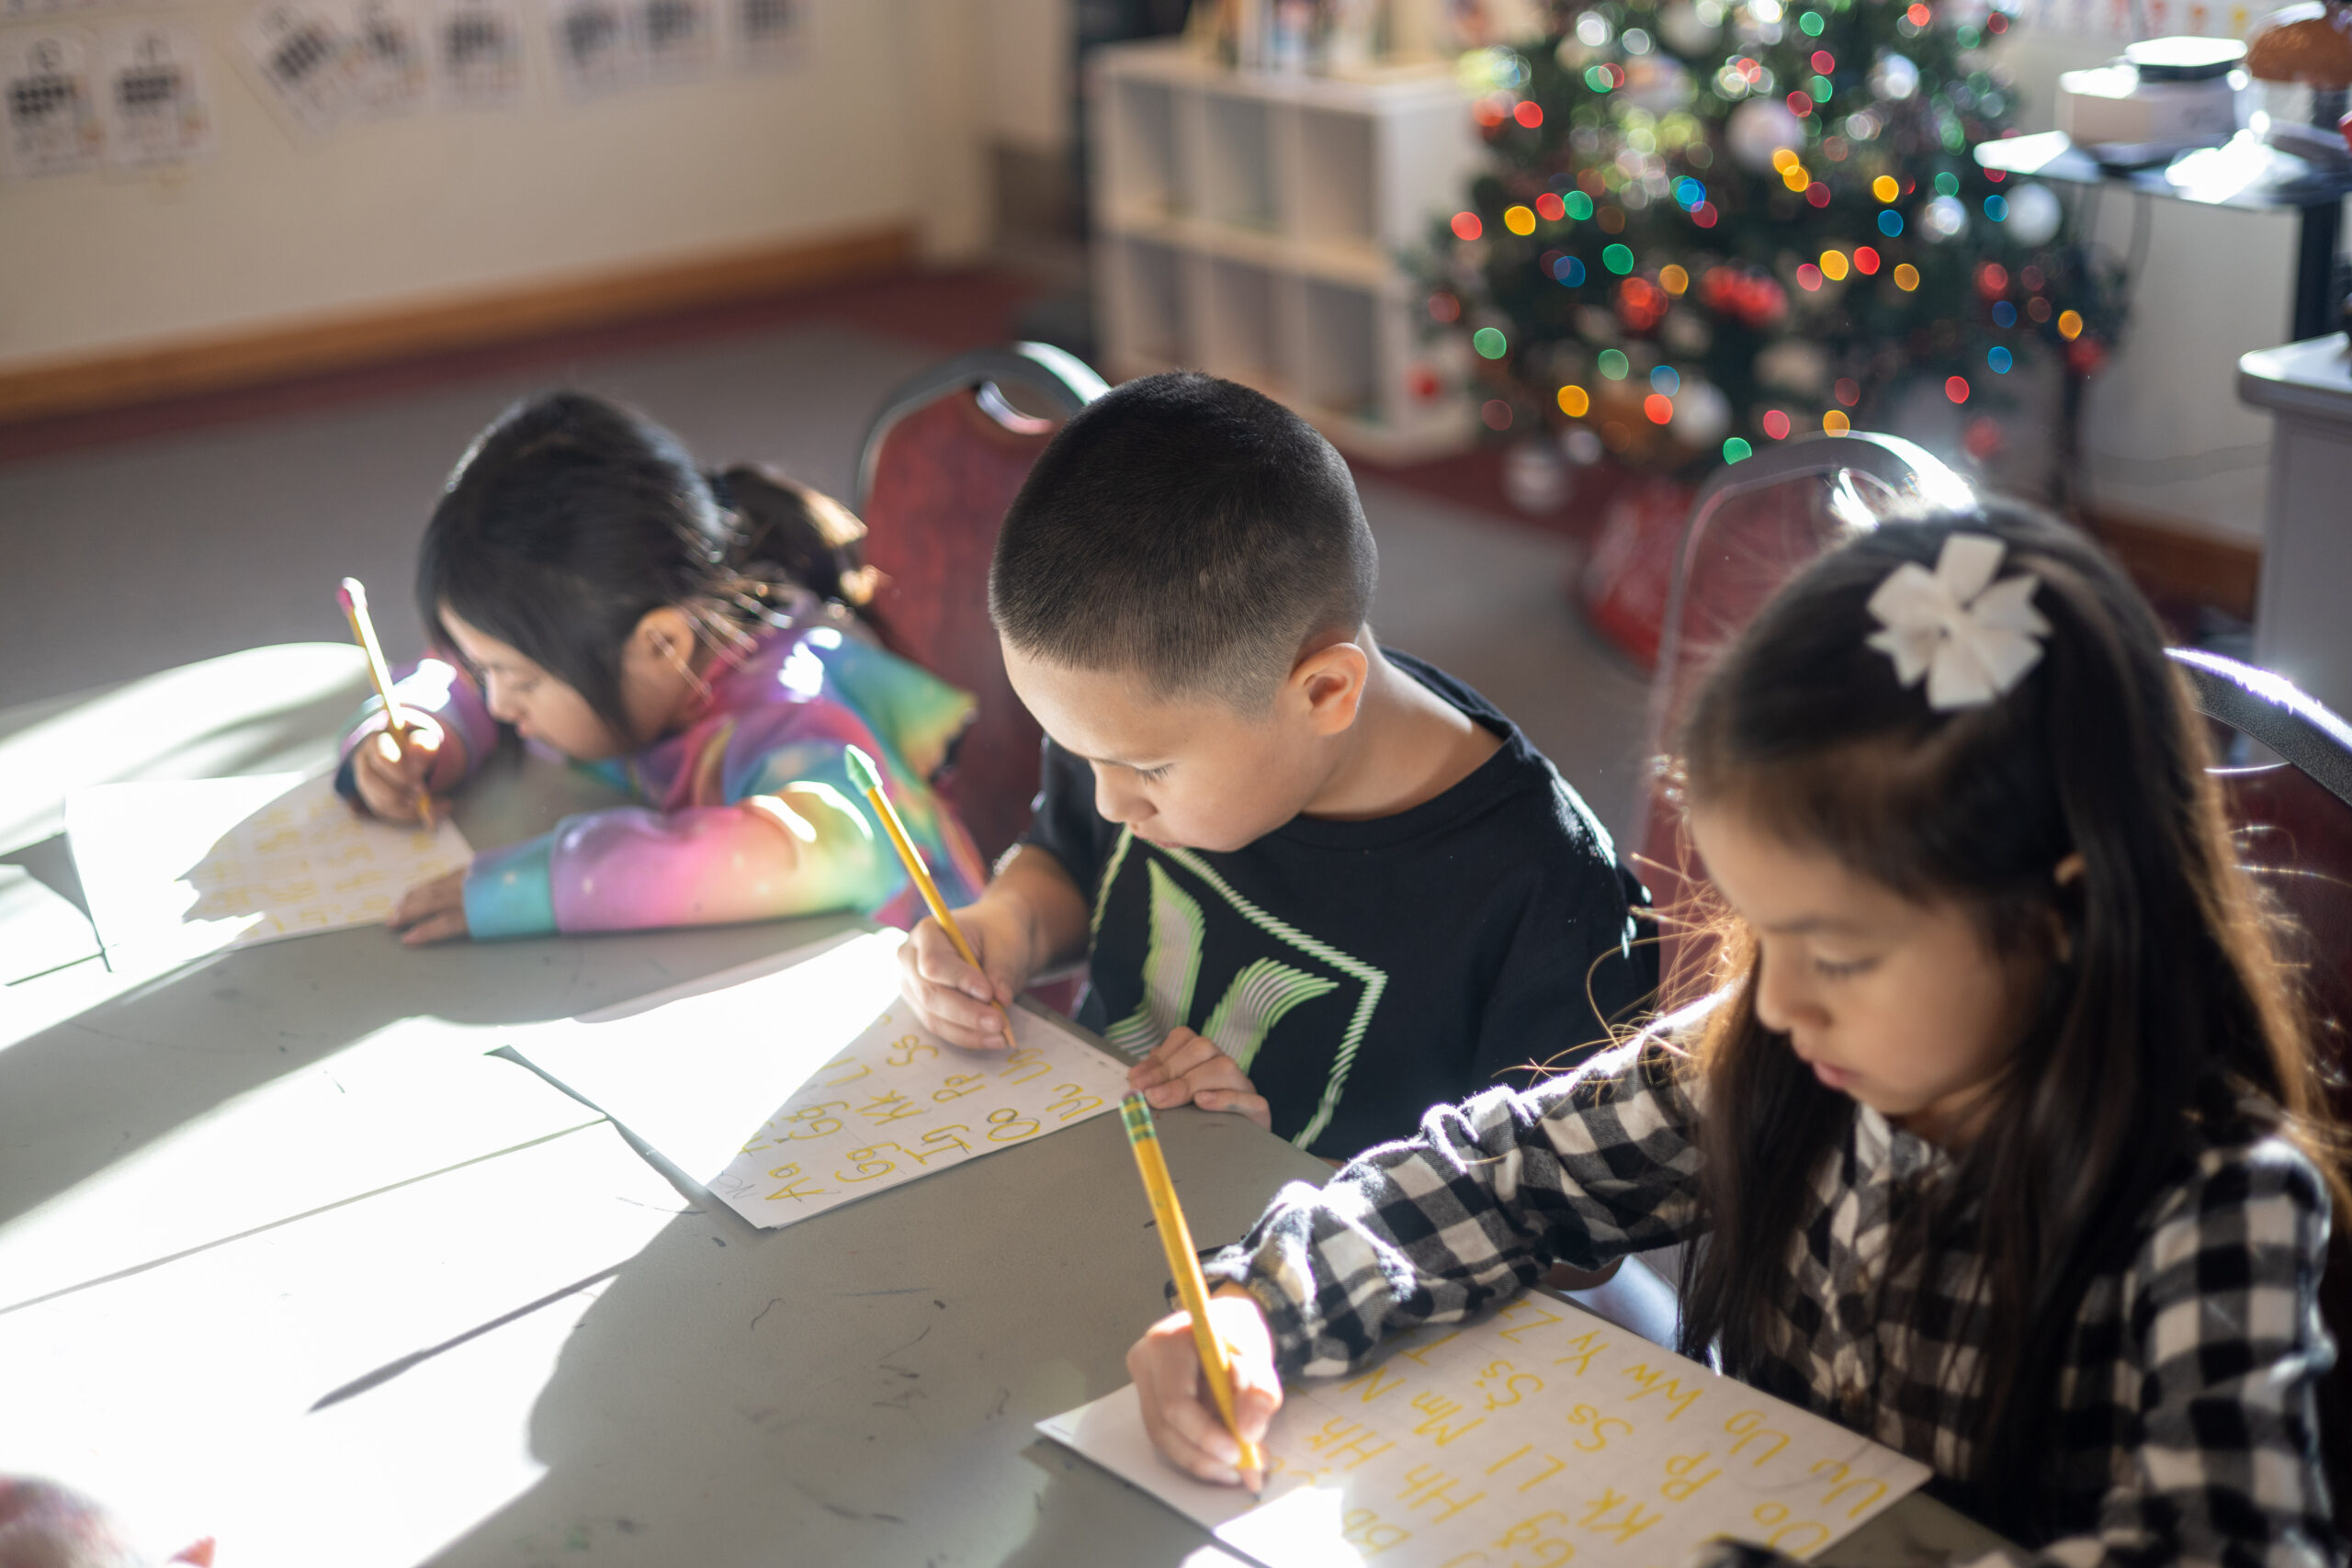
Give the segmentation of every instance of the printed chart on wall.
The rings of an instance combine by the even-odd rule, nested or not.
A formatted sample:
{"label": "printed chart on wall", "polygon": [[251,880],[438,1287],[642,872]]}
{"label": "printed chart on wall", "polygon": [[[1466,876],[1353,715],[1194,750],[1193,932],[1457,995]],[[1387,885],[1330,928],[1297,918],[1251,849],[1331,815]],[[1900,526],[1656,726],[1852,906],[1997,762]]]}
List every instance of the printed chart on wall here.
{"label": "printed chart on wall", "polygon": [[138,170],[186,163],[209,155],[215,135],[195,37],[187,28],[141,22],[95,28],[63,25],[0,35],[0,97],[5,99],[7,168],[19,180],[70,175],[107,166]]}
{"label": "printed chart on wall", "polygon": [[263,86],[265,97],[296,129],[313,135],[323,134],[358,108],[363,64],[338,8],[324,4],[277,3],[274,0],[247,13],[235,30],[244,59]]}
{"label": "printed chart on wall", "polygon": [[1392,1339],[1376,1360],[1348,1378],[1293,1382],[1266,1441],[1270,1478],[1262,1499],[1192,1481],[1159,1458],[1146,1437],[1133,1385],[1037,1426],[1040,1430],[1210,1529],[1223,1544],[1270,1568],[1336,1568],[1375,1561],[1393,1568],[1672,1568],[1705,1540],[1727,1535],[1808,1559],[1925,1483],[1928,1467],[1673,1354],[1558,1299],[1528,1294],[1477,1323],[1426,1327]]}
{"label": "printed chart on wall", "polygon": [[1114,1109],[1125,1088],[1125,1066],[1051,1018],[1014,1008],[1015,1046],[1008,1052],[964,1052],[920,1029],[898,998],[899,931],[865,932],[705,981],[688,995],[651,997],[623,1010],[520,1030],[509,1049],[539,1073],[608,1115],[755,1225],[780,1227],[1001,1149],[1013,1147]]}
{"label": "printed chart on wall", "polygon": [[525,85],[524,20],[514,0],[437,0],[434,14],[434,51],[438,68],[438,101],[452,108],[499,108],[519,102]]}
{"label": "printed chart on wall", "polygon": [[84,28],[66,28],[0,38],[0,91],[5,91],[9,164],[18,178],[29,178],[74,173],[101,165],[105,152],[105,124],[97,90],[98,48],[96,35]]}
{"label": "printed chart on wall", "polygon": [[100,36],[103,60],[100,92],[107,115],[107,157],[110,164],[120,169],[158,169],[209,157],[215,143],[214,120],[196,33],[186,27],[139,24],[108,28]]}
{"label": "printed chart on wall", "polygon": [[76,791],[66,799],[67,831],[78,875],[101,942],[110,953],[127,949],[141,960],[182,961],[220,949],[387,920],[398,896],[409,886],[463,868],[472,856],[465,839],[445,818],[429,832],[418,824],[390,824],[362,817],[334,793],[331,775],[270,774],[215,780],[108,784]]}

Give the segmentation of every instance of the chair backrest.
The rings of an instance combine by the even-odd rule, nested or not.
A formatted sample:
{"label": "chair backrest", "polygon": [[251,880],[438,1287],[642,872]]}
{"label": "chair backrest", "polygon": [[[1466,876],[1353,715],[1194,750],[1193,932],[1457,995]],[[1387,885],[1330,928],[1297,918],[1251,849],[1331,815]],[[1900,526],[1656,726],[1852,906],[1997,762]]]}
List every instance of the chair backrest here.
{"label": "chair backrest", "polygon": [[[1679,542],[1651,696],[1648,732],[1654,757],[1667,751],[1698,678],[1719,649],[1736,636],[1781,585],[1831,545],[1906,504],[1965,505],[1973,493],[1965,480],[1924,449],[1898,437],[1858,432],[1841,435],[1817,434],[1777,445],[1718,471],[1701,490]],[[1704,974],[1712,954],[1693,927],[1703,906],[1704,884],[1681,837],[1679,814],[1663,797],[1660,778],[1645,777],[1638,812],[1637,866],[1660,912],[1661,970],[1668,1000],[1685,999]]]}
{"label": "chair backrest", "polygon": [[[1048,345],[1026,343],[960,355],[896,388],[869,424],[861,452],[854,505],[866,525],[865,557],[883,579],[867,615],[890,648],[975,694],[978,710],[941,784],[987,859],[993,861],[1025,828],[1039,779],[1040,731],[1009,685],[987,607],[987,575],[1004,512],[1059,423],[1108,389],[1102,378],[1077,358]],[[1022,413],[1005,395],[1007,388],[1054,412],[1051,418]]]}
{"label": "chair backrest", "polygon": [[[2290,961],[2295,965],[2338,1116],[2352,1120],[2352,725],[2275,674],[2199,650],[2172,649],[2170,654],[2188,675],[2200,713],[2267,749],[2278,761],[2219,770],[2241,858],[2291,919]],[[2340,1509],[2352,1496],[2352,1215],[2337,1214],[2321,1292],[2322,1312],[2338,1345],[2338,1365],[2321,1384],[2321,1421],[2332,1490]]]}

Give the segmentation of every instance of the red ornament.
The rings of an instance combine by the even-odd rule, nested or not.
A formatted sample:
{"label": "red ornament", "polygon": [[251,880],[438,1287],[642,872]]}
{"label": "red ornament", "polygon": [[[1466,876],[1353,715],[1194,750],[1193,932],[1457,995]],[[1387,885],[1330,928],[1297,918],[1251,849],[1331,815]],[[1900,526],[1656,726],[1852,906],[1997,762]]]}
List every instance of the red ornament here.
{"label": "red ornament", "polygon": [[1541,105],[1532,100],[1522,100],[1512,109],[1512,118],[1522,128],[1532,130],[1540,128],[1544,120],[1544,112]]}
{"label": "red ornament", "polygon": [[1852,261],[1855,270],[1865,276],[1874,276],[1879,270],[1883,261],[1880,254],[1872,246],[1859,246],[1853,254]]}
{"label": "red ornament", "polygon": [[1456,213],[1451,220],[1452,231],[1457,239],[1466,242],[1476,241],[1483,231],[1481,220],[1476,213],[1464,210]]}
{"label": "red ornament", "polygon": [[1416,364],[1408,368],[1406,378],[1408,389],[1416,400],[1428,400],[1436,398],[1442,389],[1442,383],[1436,371],[1427,364]]}
{"label": "red ornament", "polygon": [[2107,358],[2107,352],[2103,345],[2084,335],[2069,344],[2066,351],[2068,367],[2075,375],[2086,378],[2095,374],[2103,367]]}
{"label": "red ornament", "polygon": [[1970,393],[1970,385],[1966,378],[1959,376],[1952,376],[1946,380],[1945,389],[1949,400],[1955,404],[1964,404],[1968,400]]}
{"label": "red ornament", "polygon": [[1641,276],[1627,276],[1619,285],[1617,301],[1618,315],[1629,330],[1637,333],[1645,333],[1656,327],[1667,312],[1671,301],[1662,288]]}
{"label": "red ornament", "polygon": [[1963,439],[1965,448],[1973,458],[1980,462],[1986,460],[2006,445],[2006,435],[1998,423],[1989,416],[1978,416],[1968,424]]}
{"label": "red ornament", "polygon": [[1765,434],[1773,440],[1781,440],[1787,438],[1791,429],[1791,422],[1786,412],[1776,408],[1767,412],[1761,418],[1760,424]]}
{"label": "red ornament", "polygon": [[1988,300],[1997,299],[2007,292],[2009,285],[2009,276],[2005,268],[1997,263],[1985,262],[1980,269],[1977,277],[1977,284],[1980,294]]}
{"label": "red ornament", "polygon": [[1791,112],[1801,118],[1810,117],[1815,107],[1815,104],[1810,93],[1801,90],[1789,93],[1786,101]]}
{"label": "red ornament", "polygon": [[1830,186],[1825,182],[1816,180],[1809,184],[1804,194],[1807,201],[1817,209],[1826,208],[1831,198]]}
{"label": "red ornament", "polygon": [[1776,280],[1760,269],[1747,271],[1732,263],[1713,267],[1702,275],[1698,285],[1701,303],[1715,314],[1734,319],[1755,329],[1770,326],[1785,315],[1789,301],[1785,291]]}
{"label": "red ornament", "polygon": [[1563,199],[1558,194],[1547,191],[1539,196],[1532,204],[1540,218],[1549,221],[1559,221],[1565,217],[1565,207]]}

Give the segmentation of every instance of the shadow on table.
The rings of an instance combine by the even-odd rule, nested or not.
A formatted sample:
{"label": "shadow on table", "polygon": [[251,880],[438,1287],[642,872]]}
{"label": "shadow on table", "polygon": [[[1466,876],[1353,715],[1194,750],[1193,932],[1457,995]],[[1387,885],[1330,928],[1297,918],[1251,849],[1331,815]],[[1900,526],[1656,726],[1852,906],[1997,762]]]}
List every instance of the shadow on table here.
{"label": "shadow on table", "polygon": [[[1124,1352],[1139,1329],[1161,1314],[1165,1269],[1115,1117],[1105,1116],[777,1231],[757,1231],[706,1195],[625,1264],[572,1331],[530,1416],[530,1452],[547,1470],[535,1485],[432,1559],[436,1565],[527,1564],[588,1551],[605,1563],[759,1568],[779,1562],[1176,1565],[1207,1537],[1181,1517],[1039,1439],[1033,1425],[1125,1383]],[[1162,1121],[1196,1235],[1204,1243],[1238,1235],[1282,1180],[1328,1170],[1234,1119],[1186,1111]]]}
{"label": "shadow on table", "polygon": [[[348,1046],[405,1019],[434,1016],[458,1024],[524,1024],[585,1012],[785,950],[840,927],[847,917],[809,920],[407,949],[384,927],[357,927],[221,952],[115,994],[95,961],[0,991],[0,1226],[241,1095],[327,1060]],[[565,816],[617,803],[619,794],[578,771],[504,747],[455,802],[458,825],[476,849],[502,845],[546,829]],[[326,699],[200,729],[199,759],[215,776],[272,765],[316,766],[333,753],[322,705],[348,713],[351,694],[338,686]],[[12,857],[87,912],[62,835]],[[71,1015],[41,1020],[40,1010],[84,995],[97,998]],[[159,769],[154,776],[188,776],[183,769]],[[304,733],[317,757],[298,752]],[[27,729],[7,743],[26,746]]]}
{"label": "shadow on table", "polygon": [[0,1048],[0,1225],[210,1111],[275,1080],[316,1065],[389,1025],[424,1015],[463,1024],[517,1024],[571,1016],[776,953],[820,933],[807,921],[408,949],[386,928],[356,928],[226,952],[96,1004]]}

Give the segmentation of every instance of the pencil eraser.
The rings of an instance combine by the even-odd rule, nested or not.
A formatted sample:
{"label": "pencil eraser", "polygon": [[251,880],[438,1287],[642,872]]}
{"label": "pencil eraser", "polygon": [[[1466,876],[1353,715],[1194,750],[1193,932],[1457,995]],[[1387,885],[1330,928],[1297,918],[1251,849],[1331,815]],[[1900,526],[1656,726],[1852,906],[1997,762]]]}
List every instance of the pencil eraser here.
{"label": "pencil eraser", "polygon": [[347,614],[359,613],[365,607],[365,592],[363,586],[357,579],[345,577],[337,589],[337,599],[339,606]]}
{"label": "pencil eraser", "polygon": [[858,747],[851,745],[845,748],[846,768],[854,787],[862,791],[879,792],[884,785],[871,758]]}

